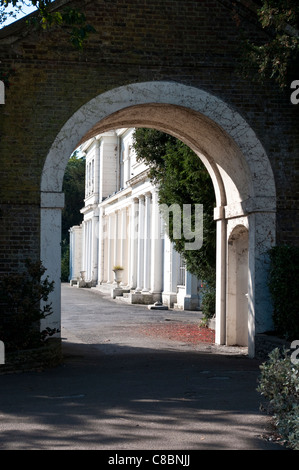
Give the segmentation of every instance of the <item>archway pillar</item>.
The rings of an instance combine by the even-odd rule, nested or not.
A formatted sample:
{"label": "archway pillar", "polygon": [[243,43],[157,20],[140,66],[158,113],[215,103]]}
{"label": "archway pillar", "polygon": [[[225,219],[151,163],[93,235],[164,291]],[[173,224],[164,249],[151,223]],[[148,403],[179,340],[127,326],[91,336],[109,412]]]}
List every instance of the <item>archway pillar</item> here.
{"label": "archway pillar", "polygon": [[41,328],[47,327],[61,329],[61,302],[60,295],[57,295],[60,290],[61,276],[61,252],[60,248],[61,240],[61,216],[64,205],[64,193],[60,192],[41,192],[41,236],[40,240],[41,261],[46,270],[45,276],[48,276],[50,281],[54,281],[54,292],[50,293],[47,303],[52,303],[53,314],[42,322]]}
{"label": "archway pillar", "polygon": [[249,237],[248,248],[248,356],[255,357],[256,341],[256,335],[273,329],[272,318],[272,304],[268,287],[269,249],[275,245],[276,232],[275,225],[276,216],[273,198],[263,198],[264,210],[258,209],[258,205],[255,199],[234,205],[218,207],[214,209],[214,219],[216,223],[216,335],[215,340],[216,344],[227,344],[227,330],[228,286],[227,270],[228,266],[228,247],[229,237],[236,226],[242,225],[248,228]]}

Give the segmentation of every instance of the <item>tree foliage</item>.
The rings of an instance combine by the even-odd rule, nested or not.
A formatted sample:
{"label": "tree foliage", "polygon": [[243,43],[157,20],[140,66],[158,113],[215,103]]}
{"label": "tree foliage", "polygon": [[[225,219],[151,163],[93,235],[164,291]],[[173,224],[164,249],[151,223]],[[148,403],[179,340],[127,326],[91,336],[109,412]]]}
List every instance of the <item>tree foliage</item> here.
{"label": "tree foliage", "polygon": [[213,287],[215,286],[215,255],[216,247],[215,224],[213,218],[213,209],[215,205],[215,197],[212,182],[206,169],[195,153],[187,146],[177,139],[169,135],[153,129],[141,129],[135,130],[134,139],[134,146],[138,159],[146,162],[149,167],[149,177],[158,188],[159,203],[168,205],[177,204],[183,209],[183,204],[189,204],[193,208],[198,204],[203,204],[203,247],[199,250],[185,250],[185,240],[183,232],[180,239],[174,238],[172,219],[169,225],[169,237],[173,241],[176,250],[184,256],[186,263],[187,270]]}
{"label": "tree foliage", "polygon": [[68,7],[58,10],[54,10],[52,7],[53,0],[33,0],[29,1],[23,0],[0,0],[0,25],[2,24],[10,17],[16,18],[18,13],[22,12],[25,6],[32,6],[36,8],[37,12],[36,14],[28,19],[28,23],[35,27],[40,27],[43,29],[48,29],[54,27],[60,27],[68,32],[71,42],[75,48],[82,49],[84,42],[91,32],[92,33],[96,31],[91,25],[87,23],[85,14],[77,9]]}
{"label": "tree foliage", "polygon": [[65,195],[65,206],[62,212],[62,239],[68,238],[68,231],[71,226],[80,224],[82,220],[82,214],[80,214],[80,209],[84,206],[85,188],[85,157],[80,157],[77,151],[69,159],[65,172],[63,183],[63,191]]}
{"label": "tree foliage", "polygon": [[280,350],[276,347],[269,355],[269,359],[260,366],[261,374],[257,391],[263,395],[268,402],[268,412],[272,414],[274,419],[274,423],[282,441],[290,448],[294,450],[299,450],[299,364],[292,360],[288,350]]}
{"label": "tree foliage", "polygon": [[294,74],[298,72],[299,46],[299,5],[298,0],[263,0],[258,2],[257,14],[258,20],[262,27],[268,34],[268,39],[262,42],[246,41],[243,59],[243,71],[247,77],[253,77],[253,67],[256,71],[255,77],[262,82],[269,78],[274,80],[282,89],[289,85],[292,80],[298,78]]}
{"label": "tree foliage", "polygon": [[274,246],[270,251],[269,288],[273,304],[273,320],[275,328],[278,334],[286,338],[291,341],[299,338],[299,296],[297,282],[299,274],[299,248],[291,245]]}
{"label": "tree foliage", "polygon": [[62,281],[68,281],[69,271],[69,228],[75,225],[79,225],[82,221],[82,215],[79,210],[84,206],[85,188],[85,158],[80,156],[76,150],[69,160],[65,172],[63,184],[63,191],[65,195],[65,206],[62,212],[62,268],[61,277]]}

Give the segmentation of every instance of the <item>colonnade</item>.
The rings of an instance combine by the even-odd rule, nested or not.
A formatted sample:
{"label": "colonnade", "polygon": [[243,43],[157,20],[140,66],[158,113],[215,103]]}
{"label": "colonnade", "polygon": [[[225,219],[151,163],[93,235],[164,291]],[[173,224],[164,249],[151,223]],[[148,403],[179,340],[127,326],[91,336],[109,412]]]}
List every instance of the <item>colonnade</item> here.
{"label": "colonnade", "polygon": [[110,205],[104,203],[100,205],[99,230],[99,257],[98,284],[113,283],[113,267],[119,265],[124,268],[123,277],[123,284],[137,292],[161,292],[163,288],[163,237],[160,212],[157,202],[157,192],[149,191],[130,198],[117,204]]}
{"label": "colonnade", "polygon": [[[123,266],[122,288],[134,293],[141,301],[140,294],[150,294],[154,300],[160,300],[165,304],[172,307],[177,301],[180,308],[193,309],[199,305],[198,288],[198,280],[189,273],[184,271],[184,279],[180,275],[181,257],[175,250],[173,244],[165,232],[165,228],[158,204],[158,195],[155,189],[148,185],[142,193],[130,188],[122,193],[122,198],[118,195],[108,198],[101,203],[90,206],[85,215],[82,225],[82,268],[84,272],[84,280],[90,286],[101,288],[108,286],[113,286],[115,282],[113,268],[117,266]],[[80,232],[80,227],[73,227],[71,231],[73,235],[73,251],[75,242]]]}
{"label": "colonnade", "polygon": [[98,278],[98,246],[97,237],[98,225],[99,217],[94,214],[82,223],[83,231],[83,242],[82,265],[85,279],[89,281],[95,286]]}

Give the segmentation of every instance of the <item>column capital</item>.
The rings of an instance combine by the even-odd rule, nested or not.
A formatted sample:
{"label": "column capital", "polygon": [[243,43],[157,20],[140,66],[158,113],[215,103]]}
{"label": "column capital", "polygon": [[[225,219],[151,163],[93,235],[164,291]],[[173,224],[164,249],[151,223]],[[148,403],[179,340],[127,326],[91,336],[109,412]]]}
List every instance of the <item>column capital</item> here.
{"label": "column capital", "polygon": [[54,209],[63,209],[64,207],[65,200],[64,199],[64,193],[62,192],[41,192],[41,208]]}

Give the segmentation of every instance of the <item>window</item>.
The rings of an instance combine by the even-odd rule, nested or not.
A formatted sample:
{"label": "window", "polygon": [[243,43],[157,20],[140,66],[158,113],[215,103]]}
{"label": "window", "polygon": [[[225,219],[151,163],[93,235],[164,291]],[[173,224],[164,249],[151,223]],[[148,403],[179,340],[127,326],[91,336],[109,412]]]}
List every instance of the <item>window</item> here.
{"label": "window", "polygon": [[178,285],[185,286],[186,267],[185,262],[185,261],[182,255],[180,255],[179,275],[178,278]]}

